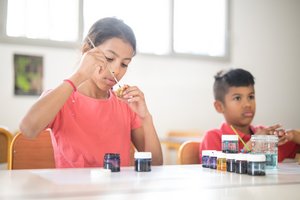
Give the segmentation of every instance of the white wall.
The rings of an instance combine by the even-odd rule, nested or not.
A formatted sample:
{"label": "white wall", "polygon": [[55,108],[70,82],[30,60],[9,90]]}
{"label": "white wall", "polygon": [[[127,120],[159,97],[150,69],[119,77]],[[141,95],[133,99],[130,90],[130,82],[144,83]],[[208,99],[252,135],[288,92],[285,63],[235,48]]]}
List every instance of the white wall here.
{"label": "white wall", "polygon": [[[268,125],[280,123],[287,128],[300,128],[300,93],[299,89],[300,59],[300,1],[294,0],[232,0],[231,5],[231,56],[230,61],[226,62],[183,58],[162,57],[139,55],[135,57],[123,82],[133,85],[137,85],[144,91],[149,108],[153,115],[158,132],[161,136],[170,130],[205,130],[219,126],[223,119],[221,115],[217,114],[213,107],[212,87],[214,74],[220,69],[232,67],[242,67],[251,71],[256,78],[257,111],[254,123]],[[45,71],[44,84],[45,89],[52,88],[58,84],[73,71],[79,59],[79,50],[72,50],[0,44],[0,89],[1,93],[0,104],[0,125],[4,125],[13,131],[17,130],[19,121],[32,104],[36,101],[37,97],[13,96],[13,53],[21,53],[43,55]]]}

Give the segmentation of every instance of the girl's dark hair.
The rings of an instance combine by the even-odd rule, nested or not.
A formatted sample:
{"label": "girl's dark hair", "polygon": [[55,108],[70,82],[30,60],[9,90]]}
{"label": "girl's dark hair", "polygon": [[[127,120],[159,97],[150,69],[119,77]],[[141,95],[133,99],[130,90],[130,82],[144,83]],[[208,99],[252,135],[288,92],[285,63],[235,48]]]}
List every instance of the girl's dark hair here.
{"label": "girl's dark hair", "polygon": [[[87,34],[94,44],[96,46],[100,45],[106,41],[113,38],[119,38],[127,42],[132,46],[134,53],[135,56],[136,52],[136,39],[133,30],[126,24],[121,20],[113,17],[108,17],[99,20],[94,23]],[[86,36],[83,43],[82,50],[83,53],[93,48],[93,46],[90,42]]]}
{"label": "girl's dark hair", "polygon": [[223,70],[219,71],[215,76],[215,81],[213,87],[215,100],[218,100],[224,103],[224,98],[228,91],[230,87],[252,86],[254,86],[255,83],[253,75],[249,72],[243,69],[237,68],[238,69]]}

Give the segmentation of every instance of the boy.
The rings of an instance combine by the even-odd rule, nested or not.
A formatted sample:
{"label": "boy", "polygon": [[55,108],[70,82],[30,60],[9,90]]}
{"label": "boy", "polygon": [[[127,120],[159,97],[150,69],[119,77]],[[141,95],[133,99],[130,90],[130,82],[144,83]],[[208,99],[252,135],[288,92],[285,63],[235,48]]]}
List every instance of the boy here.
{"label": "boy", "polygon": [[[226,122],[222,124],[220,129],[214,129],[209,131],[205,134],[200,146],[200,163],[202,159],[202,150],[213,150],[222,151],[222,142],[221,140],[222,134],[230,134],[234,135],[235,133],[232,127],[234,128],[247,146],[246,148],[240,139],[239,142],[239,151],[246,151],[251,148],[251,135],[255,134],[275,134],[280,136],[278,152],[278,161],[281,162],[286,158],[294,158],[296,153],[300,149],[300,145],[293,142],[293,140],[298,137],[287,137],[287,133],[282,128],[279,131],[280,125],[276,125],[265,128],[252,126],[251,123],[254,117],[256,108],[254,84],[254,78],[250,72],[242,69],[231,69],[227,71],[222,70],[216,74],[213,88],[215,100],[214,105],[217,112],[223,114]],[[288,132],[292,134],[294,133]]]}

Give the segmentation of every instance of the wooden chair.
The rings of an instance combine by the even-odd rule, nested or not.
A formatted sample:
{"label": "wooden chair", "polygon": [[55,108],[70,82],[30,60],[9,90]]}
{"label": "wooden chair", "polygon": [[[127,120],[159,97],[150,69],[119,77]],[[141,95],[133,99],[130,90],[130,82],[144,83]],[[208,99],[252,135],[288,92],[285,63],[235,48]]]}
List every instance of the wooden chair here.
{"label": "wooden chair", "polygon": [[174,155],[177,155],[180,147],[184,142],[189,141],[201,141],[202,135],[203,135],[201,131],[191,131],[187,130],[185,131],[171,131],[166,134],[166,137],[160,138],[160,141],[164,148],[164,163],[169,164],[175,164],[176,162],[176,157],[174,161]]}
{"label": "wooden chair", "polygon": [[9,155],[9,151],[11,143],[13,138],[13,134],[9,131],[7,129],[3,128],[0,127],[0,163],[7,163],[8,161]]}
{"label": "wooden chair", "polygon": [[186,141],[181,145],[179,149],[178,154],[177,164],[200,164],[199,155],[199,150],[200,142],[196,141]]}
{"label": "wooden chair", "polygon": [[50,134],[50,130],[43,130],[37,137],[33,139],[26,138],[23,134],[19,133],[13,138],[11,145],[10,152],[10,156],[9,169],[34,169],[51,168],[55,168],[55,164],[54,155]]}

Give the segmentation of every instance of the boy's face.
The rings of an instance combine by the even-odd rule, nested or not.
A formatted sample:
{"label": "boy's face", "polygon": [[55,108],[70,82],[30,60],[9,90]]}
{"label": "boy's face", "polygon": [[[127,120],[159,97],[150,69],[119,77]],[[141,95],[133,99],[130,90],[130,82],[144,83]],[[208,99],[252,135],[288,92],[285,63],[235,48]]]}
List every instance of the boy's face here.
{"label": "boy's face", "polygon": [[249,126],[251,123],[254,117],[256,108],[255,95],[254,87],[252,86],[244,86],[242,87],[230,87],[228,92],[225,96],[224,99],[224,103],[217,101],[215,103],[215,107],[218,112],[223,114],[227,123],[236,126],[242,127]]}

